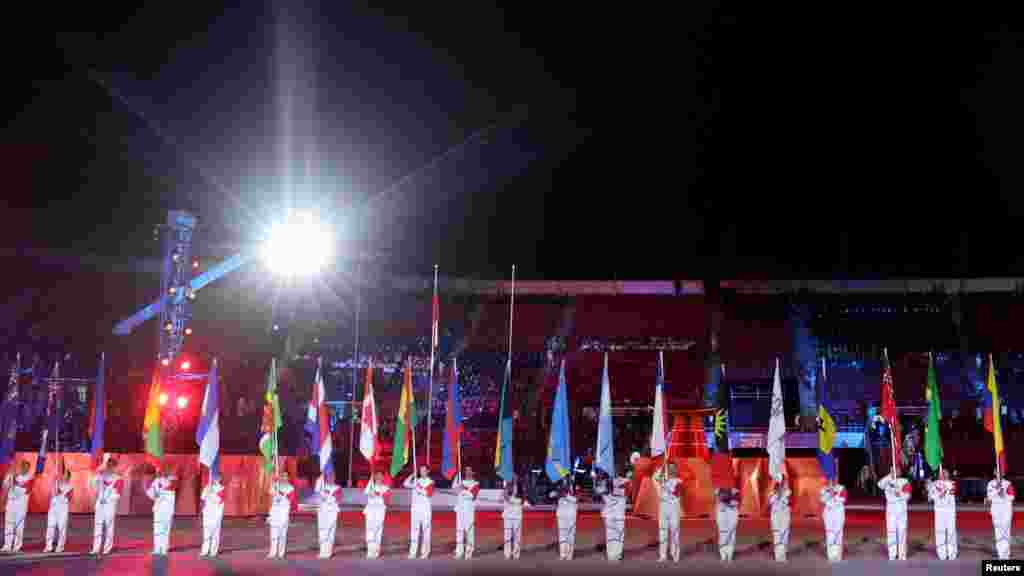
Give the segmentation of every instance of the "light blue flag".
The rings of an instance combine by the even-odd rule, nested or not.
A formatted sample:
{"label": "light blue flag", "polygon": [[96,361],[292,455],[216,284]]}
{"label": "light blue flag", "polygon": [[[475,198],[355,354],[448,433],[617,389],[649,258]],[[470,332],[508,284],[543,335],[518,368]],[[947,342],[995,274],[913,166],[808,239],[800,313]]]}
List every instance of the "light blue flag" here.
{"label": "light blue flag", "polygon": [[216,359],[214,359],[211,368],[204,397],[196,436],[196,440],[199,445],[199,462],[209,468],[211,476],[215,478],[219,477],[219,452],[220,442],[219,419],[219,385]]}
{"label": "light blue flag", "polygon": [[610,382],[608,368],[608,354],[606,353],[604,359],[604,365],[602,379],[602,387],[595,458],[595,468],[606,472],[609,476],[614,478],[616,472],[614,447],[613,424],[611,411]]}
{"label": "light blue flag", "polygon": [[561,363],[558,388],[556,394],[551,424],[547,455],[545,466],[547,475],[552,482],[556,482],[568,476],[572,470],[570,443],[570,429],[567,402],[567,388],[565,374],[565,359],[563,358]]}

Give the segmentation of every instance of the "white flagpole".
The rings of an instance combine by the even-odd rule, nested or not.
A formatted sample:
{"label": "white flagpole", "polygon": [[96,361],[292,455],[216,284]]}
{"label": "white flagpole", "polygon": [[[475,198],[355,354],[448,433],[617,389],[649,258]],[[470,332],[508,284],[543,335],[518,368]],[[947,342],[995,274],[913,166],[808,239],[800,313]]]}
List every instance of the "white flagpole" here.
{"label": "white flagpole", "polygon": [[[435,263],[434,271],[433,298],[431,304],[432,315],[431,326],[431,352],[430,356],[428,402],[426,444],[426,457],[428,468],[431,463],[431,437],[433,394],[433,383],[435,364],[435,350],[437,349],[439,337],[439,318],[434,318],[434,309],[433,304],[434,300],[438,298],[438,265]],[[433,323],[437,321],[437,326]]]}

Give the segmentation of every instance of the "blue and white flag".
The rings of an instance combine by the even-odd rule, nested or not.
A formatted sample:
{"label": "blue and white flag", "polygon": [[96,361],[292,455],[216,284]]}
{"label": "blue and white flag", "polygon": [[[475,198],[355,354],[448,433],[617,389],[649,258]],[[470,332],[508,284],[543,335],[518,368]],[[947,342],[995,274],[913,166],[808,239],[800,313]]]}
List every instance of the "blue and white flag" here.
{"label": "blue and white flag", "polygon": [[331,463],[333,454],[332,440],[329,425],[329,415],[326,403],[326,395],[322,369],[322,359],[318,359],[318,364],[315,376],[313,391],[308,409],[305,430],[309,443],[311,455],[319,455],[319,473],[332,477],[333,468]]}
{"label": "blue and white flag", "polygon": [[650,444],[651,458],[656,458],[667,454],[667,440],[668,439],[664,395],[664,366],[663,351],[658,351],[658,358],[656,388],[651,437]]}
{"label": "blue and white flag", "polygon": [[606,351],[604,358],[604,363],[602,379],[602,386],[596,449],[595,468],[606,472],[609,476],[614,478],[616,473],[614,447],[613,424],[611,411],[610,384],[608,365],[608,355]]}
{"label": "blue and white flag", "polygon": [[776,481],[780,481],[785,472],[785,435],[786,429],[785,424],[784,401],[781,384],[780,363],[777,358],[774,376],[771,407],[767,441],[767,449],[769,461],[769,476]]}
{"label": "blue and white flag", "polygon": [[55,365],[50,379],[47,383],[47,398],[44,419],[41,434],[41,442],[36,464],[36,475],[42,475],[45,469],[49,439],[51,435],[56,436],[60,420],[60,410],[59,393],[61,389],[59,383],[60,375],[59,360]]}
{"label": "blue and white flag", "polygon": [[567,396],[567,387],[565,373],[565,361],[563,357],[561,363],[558,387],[554,404],[545,467],[547,475],[552,482],[557,482],[564,478],[572,473],[572,466],[570,444],[570,427],[568,415]]}
{"label": "blue and white flag", "polygon": [[196,435],[196,440],[199,445],[199,463],[209,468],[211,476],[215,478],[219,477],[219,455],[220,441],[219,418],[219,383],[217,371],[217,362],[215,358],[212,363],[202,406],[199,423]]}

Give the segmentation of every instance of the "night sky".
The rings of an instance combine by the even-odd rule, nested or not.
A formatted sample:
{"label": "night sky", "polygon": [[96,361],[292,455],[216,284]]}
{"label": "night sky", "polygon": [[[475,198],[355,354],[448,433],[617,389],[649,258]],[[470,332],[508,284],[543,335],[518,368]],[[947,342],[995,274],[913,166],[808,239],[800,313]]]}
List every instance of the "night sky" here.
{"label": "night sky", "polygon": [[3,41],[10,64],[5,75],[3,153],[8,220],[0,239],[7,261],[27,269],[44,256],[72,267],[87,254],[126,266],[158,255],[152,229],[170,208],[194,209],[203,223],[199,251],[216,259],[252,243],[283,206],[315,207],[335,224],[341,251],[383,251],[387,270],[427,275],[435,261],[449,274],[501,278],[517,263],[522,277],[558,279],[925,275],[1024,273],[1016,233],[1023,200],[1020,30],[963,15],[781,11],[775,5],[737,11],[702,2],[684,3],[672,12],[630,9],[625,5],[495,11],[472,3],[354,7],[346,2],[301,8],[251,1],[196,9],[176,3],[141,9],[23,7]]}

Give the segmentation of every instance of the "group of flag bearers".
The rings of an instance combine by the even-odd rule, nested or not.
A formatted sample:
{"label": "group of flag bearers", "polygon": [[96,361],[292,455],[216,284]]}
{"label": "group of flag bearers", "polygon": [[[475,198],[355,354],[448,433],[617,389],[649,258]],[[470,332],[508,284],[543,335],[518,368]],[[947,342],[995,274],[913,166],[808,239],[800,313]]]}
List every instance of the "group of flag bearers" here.
{"label": "group of flag bearers", "polygon": [[[625,538],[627,500],[633,478],[615,467],[608,360],[605,353],[594,472],[595,492],[601,499],[608,561],[621,562]],[[413,471],[402,484],[412,492],[409,559],[430,557],[433,483],[428,465],[417,466],[414,436],[416,422],[410,362],[406,364],[390,475],[394,476],[408,464],[411,444]],[[569,443],[568,399],[563,358],[552,416],[545,471],[555,487],[559,558],[570,561],[574,556],[578,503]],[[452,361],[448,392],[442,469],[456,496],[456,558],[472,559],[475,549],[475,511],[480,488],[471,468],[461,466],[462,428],[456,364]],[[686,487],[668,453],[665,421],[663,353],[659,353],[650,456],[660,461],[653,479],[659,495],[659,561],[679,561],[681,502]],[[322,370],[318,364],[306,425],[321,470],[316,483],[319,557],[332,557],[343,490],[333,481],[333,456]],[[276,389],[276,363],[270,365],[260,447],[271,482],[268,523],[270,531],[268,558],[284,558],[291,513],[297,509],[297,492],[278,463],[277,434],[282,422]],[[503,518],[505,559],[519,559],[523,534],[524,489],[512,466],[511,333],[514,304],[515,270],[513,266],[509,329],[509,350],[500,402],[494,469],[504,483]],[[202,493],[203,556],[218,556],[224,510],[224,487],[219,470],[218,368],[213,361],[197,433],[201,464],[210,471]],[[928,496],[935,506],[935,539],[938,558],[948,560],[957,558],[955,485],[942,465],[942,449],[938,434],[941,411],[934,371],[930,360],[927,393],[930,406],[925,445],[926,460],[939,477],[928,483]],[[728,455],[726,388],[721,386],[710,404],[714,409],[713,491],[720,557],[723,562],[733,561],[740,498]],[[163,454],[159,404],[160,382],[155,374],[144,424],[146,452],[158,472],[145,493],[153,500],[153,555],[167,555],[178,480],[170,467],[161,463]],[[776,362],[767,447],[772,485],[769,498],[774,559],[785,562],[791,523],[789,479],[785,473],[785,423],[779,366]],[[907,505],[911,492],[909,482],[899,474],[898,458],[900,434],[887,355],[882,382],[882,418],[892,431],[893,469],[878,484],[885,493],[888,559],[906,560]],[[843,558],[846,489],[836,481],[836,465],[832,451],[837,431],[819,385],[819,463],[828,482],[820,492],[828,560],[837,562]],[[991,355],[985,425],[994,437],[997,467],[987,490],[998,558],[1009,558],[1014,488],[1002,475],[1006,468],[1001,427],[1001,408]],[[93,554],[104,555],[112,551],[117,504],[125,486],[115,458],[109,458],[94,476],[95,508]],[[32,476],[25,461],[3,480],[7,498],[3,553],[20,552],[29,495],[42,467]],[[390,483],[381,470],[372,469],[364,491],[367,558],[379,558],[386,514],[391,495]],[[53,485],[47,521],[46,552],[64,550],[71,493],[70,472],[61,468]],[[371,364],[367,369],[361,416],[360,451],[373,466],[379,450]],[[101,366],[91,424],[93,462],[102,456],[104,405]],[[435,269],[430,375],[433,392],[434,359],[438,345],[438,301]],[[641,455],[634,453],[629,462],[634,465]]]}

